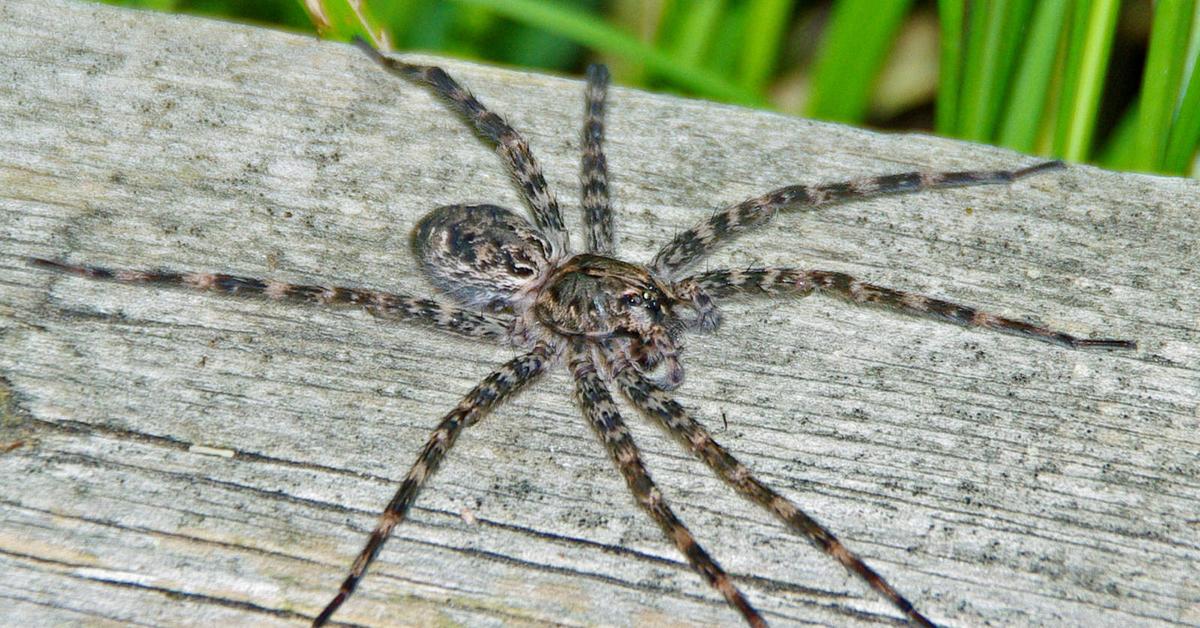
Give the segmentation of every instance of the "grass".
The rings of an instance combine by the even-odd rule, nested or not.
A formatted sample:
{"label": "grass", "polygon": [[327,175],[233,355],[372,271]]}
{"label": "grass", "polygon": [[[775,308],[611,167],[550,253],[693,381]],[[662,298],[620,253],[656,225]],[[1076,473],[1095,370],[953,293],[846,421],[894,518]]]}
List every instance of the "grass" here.
{"label": "grass", "polygon": [[[936,6],[904,0],[659,0],[653,3],[630,0],[323,0],[109,0],[113,4],[208,15],[319,32],[322,37],[343,40],[357,34],[398,50],[415,49],[512,65],[578,73],[587,61],[607,61],[619,83],[850,123],[912,129],[913,124],[885,119],[880,112],[907,111],[906,119],[945,135],[1006,146],[1026,152],[1123,169],[1197,176],[1197,149],[1200,142],[1200,18],[1195,0],[937,0]],[[1122,81],[1123,72],[1109,72],[1109,65],[1145,50],[1139,78]],[[883,83],[906,85],[900,92],[919,99],[897,103],[884,101]],[[912,60],[940,67],[936,82],[912,70]],[[921,58],[912,42],[924,36],[941,51]],[[1143,23],[1148,36],[1129,36]],[[937,30],[919,27],[936,22]]]}

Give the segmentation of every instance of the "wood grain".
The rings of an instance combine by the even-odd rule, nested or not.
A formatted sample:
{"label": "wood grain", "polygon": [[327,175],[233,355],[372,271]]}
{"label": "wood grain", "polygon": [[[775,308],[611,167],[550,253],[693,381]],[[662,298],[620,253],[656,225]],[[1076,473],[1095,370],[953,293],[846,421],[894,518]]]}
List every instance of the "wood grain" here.
{"label": "wood grain", "polygon": [[[408,230],[431,207],[458,202],[520,203],[497,158],[429,93],[387,75],[350,47],[251,27],[68,2],[11,0],[0,5],[0,402],[0,624],[297,624],[311,618],[327,600],[437,418],[513,350],[469,342],[364,314],[85,281],[30,268],[28,255],[123,267],[188,269],[429,293],[409,254]],[[849,306],[829,299],[728,303],[719,333],[689,338],[681,400],[757,472],[836,531],[935,621],[959,625],[1159,625],[1200,623],[1200,292],[1200,183],[1074,167],[1014,185],[896,197],[783,217],[719,253],[706,267],[784,264],[827,269],[1044,322],[1084,336],[1133,337],[1141,346],[1132,354],[1082,352]],[[465,434],[339,620],[367,625],[736,624],[738,618],[687,566],[636,506],[572,403],[562,368]],[[717,208],[779,185],[903,171],[1014,167],[1036,161],[1001,149],[919,135],[884,134],[618,88],[611,94],[608,142],[621,255],[644,263],[664,241]],[[626,411],[654,477],[694,531],[775,625],[892,623],[895,611],[841,569],[720,483],[668,437]],[[581,82],[437,60],[525,134],[577,228]]]}

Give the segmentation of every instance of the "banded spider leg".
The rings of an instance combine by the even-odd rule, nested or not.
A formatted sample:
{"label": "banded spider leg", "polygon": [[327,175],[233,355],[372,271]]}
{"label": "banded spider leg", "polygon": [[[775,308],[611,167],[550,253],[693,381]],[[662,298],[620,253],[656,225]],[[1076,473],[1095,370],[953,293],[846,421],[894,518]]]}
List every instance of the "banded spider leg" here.
{"label": "banded spider leg", "polygon": [[1065,167],[1062,161],[1049,161],[1021,169],[1007,170],[940,172],[915,172],[869,177],[833,183],[785,186],[725,208],[693,227],[680,233],[658,251],[650,266],[661,277],[673,277],[683,268],[700,260],[721,244],[751,228],[767,224],[780,210],[813,209],[839,202],[862,200],[883,196],[937,189],[1008,183],[1043,172]]}
{"label": "banded spider leg", "polygon": [[793,530],[840,563],[888,600],[915,625],[933,626],[932,622],[915,609],[911,603],[856,554],[847,549],[835,535],[791,501],[756,478],[748,468],[712,438],[708,431],[665,391],[626,365],[614,362],[611,366],[616,383],[625,397],[643,414],[655,419],[723,480],[744,496],[771,512]]}
{"label": "banded spider leg", "polygon": [[475,130],[494,144],[497,151],[502,157],[532,211],[535,226],[558,245],[560,252],[568,248],[569,238],[556,197],[547,185],[544,176],[525,139],[502,118],[485,107],[471,94],[439,67],[413,64],[386,56],[358,36],[352,42],[385,69],[406,79],[426,84],[447,101]]}
{"label": "banded spider leg", "polygon": [[378,317],[396,320],[408,320],[425,324],[466,337],[502,340],[509,337],[515,317],[507,314],[479,312],[432,299],[360,288],[297,284],[218,273],[153,270],[115,269],[92,265],[71,264],[35,257],[28,259],[29,263],[42,268],[87,278],[121,283],[166,286],[245,297],[253,297],[321,305],[339,305],[359,307]]}
{"label": "banded spider leg", "polygon": [[749,625],[759,628],[768,625],[720,565],[701,547],[692,534],[670,507],[643,464],[640,454],[605,384],[598,375],[596,365],[598,360],[583,343],[576,343],[572,351],[569,366],[576,382],[575,397],[585,417],[600,438],[638,503],[654,520],[696,571],[702,575],[710,585],[721,593],[729,604],[738,610]]}
{"label": "banded spider leg", "polygon": [[496,406],[509,398],[544,372],[555,356],[555,348],[542,344],[525,354],[511,360],[489,375],[462,399],[456,407],[441,419],[383,513],[364,547],[354,561],[350,570],[335,596],[312,622],[314,627],[326,624],[339,607],[348,599],[387,540],[393,528],[404,520],[417,495],[428,479],[437,469],[447,453],[464,429],[475,424]]}
{"label": "banded spider leg", "polygon": [[1082,338],[1043,326],[992,314],[976,308],[910,292],[893,289],[862,281],[848,274],[830,271],[787,268],[754,268],[744,270],[728,269],[709,271],[685,278],[676,284],[689,291],[699,292],[710,298],[721,298],[745,294],[781,295],[802,297],[815,292],[827,293],[857,304],[873,305],[907,314],[932,318],[968,326],[984,328],[1076,349],[1085,348],[1136,350],[1136,343],[1128,340]]}

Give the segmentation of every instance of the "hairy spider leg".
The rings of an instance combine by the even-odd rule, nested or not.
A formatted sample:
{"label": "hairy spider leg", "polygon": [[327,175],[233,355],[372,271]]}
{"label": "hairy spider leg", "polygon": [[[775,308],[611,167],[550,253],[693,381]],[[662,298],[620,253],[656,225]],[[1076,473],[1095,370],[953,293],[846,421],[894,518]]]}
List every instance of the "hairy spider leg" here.
{"label": "hairy spider leg", "polygon": [[797,533],[805,537],[887,599],[913,623],[922,626],[935,625],[920,613],[880,575],[841,543],[836,536],[793,503],[754,477],[750,470],[713,439],[706,429],[692,418],[687,411],[663,390],[644,378],[631,367],[614,363],[615,380],[625,397],[641,412],[656,419],[720,477],[740,493],[776,515]]}
{"label": "hairy spider leg", "polygon": [[224,274],[162,270],[152,271],[108,268],[91,265],[73,265],[40,258],[28,258],[29,263],[39,267],[88,278],[131,284],[172,286],[231,295],[263,297],[268,299],[325,305],[347,305],[359,307],[381,318],[415,321],[467,337],[498,339],[507,339],[515,318],[509,315],[480,313],[435,300],[360,288],[296,284]]}
{"label": "hairy spider leg", "polygon": [[410,80],[426,84],[447,101],[479,133],[494,143],[497,151],[502,155],[531,209],[536,226],[559,245],[561,251],[567,251],[569,239],[557,200],[548,187],[540,167],[531,152],[528,144],[522,136],[498,115],[484,107],[469,91],[462,87],[441,68],[407,63],[384,55],[361,38],[356,37],[353,43],[390,72]]}
{"label": "hairy spider leg", "polygon": [[695,282],[706,294],[716,298],[751,293],[774,295],[806,296],[814,291],[824,292],[860,304],[870,304],[913,315],[956,323],[964,326],[985,328],[1072,348],[1136,349],[1136,341],[1114,339],[1085,339],[1038,325],[996,315],[974,308],[939,299],[865,282],[845,273],[820,270],[804,270],[792,268],[757,268],[742,270],[716,270],[698,274],[683,281]]}
{"label": "hairy spider leg", "polygon": [[602,150],[605,103],[609,73],[605,65],[590,65],[587,70],[587,83],[585,91],[585,112],[582,136],[581,193],[587,244],[587,251],[605,255],[613,255],[615,248],[613,218],[608,185],[606,158]]}
{"label": "hairy spider leg", "polygon": [[720,565],[700,546],[686,526],[675,514],[650,476],[606,386],[598,375],[594,359],[582,343],[576,343],[570,359],[570,367],[576,383],[576,398],[584,416],[600,437],[638,503],[655,521],[697,572],[714,588],[722,594],[730,605],[737,609],[751,627],[766,627],[766,623]]}
{"label": "hairy spider leg", "polygon": [[349,573],[341,585],[337,594],[313,621],[313,627],[324,625],[344,602],[349,598],[395,526],[404,520],[410,507],[426,481],[437,469],[445,455],[465,428],[475,424],[497,405],[510,397],[543,372],[550,363],[555,353],[549,345],[539,344],[530,352],[506,363],[490,374],[461,400],[459,404],[441,420],[422,449],[403,482],[382,514],[368,541],[353,563]]}
{"label": "hairy spider leg", "polygon": [[1051,161],[1016,170],[971,171],[932,173],[916,172],[861,178],[842,182],[813,185],[796,185],[779,188],[718,211],[706,220],[681,233],[659,250],[650,266],[657,275],[669,279],[682,268],[703,258],[717,246],[749,228],[765,224],[779,211],[798,208],[811,209],[841,201],[869,199],[873,197],[935,189],[1007,183],[1038,173],[1063,167],[1063,161]]}

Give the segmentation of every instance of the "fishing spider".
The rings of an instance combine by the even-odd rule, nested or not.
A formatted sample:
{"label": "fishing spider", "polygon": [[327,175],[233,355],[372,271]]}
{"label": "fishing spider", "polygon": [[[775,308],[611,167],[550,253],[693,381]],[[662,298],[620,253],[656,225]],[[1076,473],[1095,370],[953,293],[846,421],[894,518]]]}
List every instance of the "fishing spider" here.
{"label": "fishing spider", "polygon": [[433,89],[482,136],[494,143],[532,211],[533,224],[509,210],[493,205],[453,205],[437,208],[417,222],[411,241],[423,272],[446,299],[438,300],[358,288],[301,285],[214,273],[120,270],[33,258],[34,265],[92,278],[163,285],[320,304],[350,304],[384,317],[416,321],[466,337],[502,341],[526,352],[493,371],[439,421],[332,600],[312,622],[322,626],[350,596],[395,526],[403,521],[416,496],[463,431],[553,366],[564,362],[575,379],[575,398],[636,498],[693,567],[751,626],[766,626],[765,620],[672,510],[647,471],[608,388],[614,385],[635,409],[656,420],[738,492],[767,509],[886,598],[915,625],[933,624],[886,580],[790,500],[760,481],[669,395],[685,379],[678,343],[684,331],[712,332],[722,319],[714,299],[748,294],[799,297],[818,292],[915,315],[1001,331],[1074,348],[1133,349],[1133,341],[1084,338],[934,298],[874,285],[840,272],[786,268],[727,269],[688,274],[687,268],[736,235],[769,222],[779,211],[903,192],[1009,182],[1064,166],[1055,160],[1016,170],[896,174],[828,184],[786,186],[722,209],[665,244],[647,266],[614,258],[613,216],[608,192],[606,159],[601,147],[608,75],[604,65],[588,69],[582,148],[582,200],[587,252],[573,253],[557,201],[523,138],[441,69],[388,58],[360,39],[356,44],[389,71]]}

